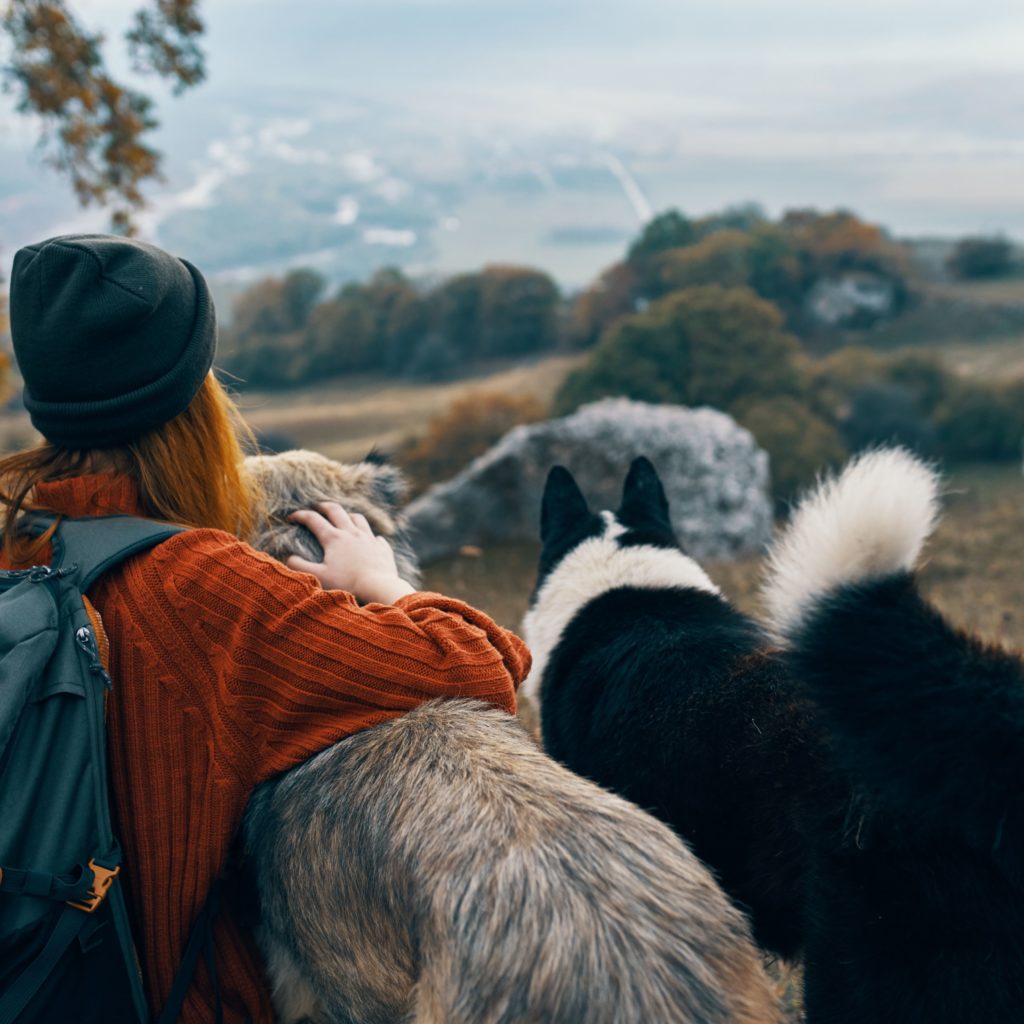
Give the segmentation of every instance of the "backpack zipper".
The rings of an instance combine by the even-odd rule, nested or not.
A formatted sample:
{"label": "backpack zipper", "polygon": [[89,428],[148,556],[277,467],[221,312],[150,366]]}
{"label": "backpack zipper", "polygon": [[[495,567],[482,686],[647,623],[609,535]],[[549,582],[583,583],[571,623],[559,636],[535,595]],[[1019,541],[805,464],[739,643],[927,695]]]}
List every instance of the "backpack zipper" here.
{"label": "backpack zipper", "polygon": [[11,580],[27,580],[34,583],[45,582],[49,580],[61,579],[77,571],[78,566],[76,564],[65,568],[57,569],[47,566],[35,566],[22,570],[5,570],[0,573],[0,578]]}
{"label": "backpack zipper", "polygon": [[89,659],[89,671],[101,677],[107,690],[112,690],[112,681],[100,658],[98,648],[92,630],[88,627],[83,626],[76,630],[75,637],[76,642]]}

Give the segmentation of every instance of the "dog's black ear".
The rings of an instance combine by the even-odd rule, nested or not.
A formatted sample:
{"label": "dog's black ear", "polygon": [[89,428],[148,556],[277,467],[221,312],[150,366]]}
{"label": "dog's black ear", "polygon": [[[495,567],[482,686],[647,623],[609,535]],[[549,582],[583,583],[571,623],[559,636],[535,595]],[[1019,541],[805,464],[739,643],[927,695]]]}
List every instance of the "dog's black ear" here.
{"label": "dog's black ear", "polygon": [[384,462],[375,462],[368,457],[365,461],[377,466],[373,479],[372,485],[373,499],[376,503],[392,512],[397,512],[404,503],[408,493],[408,484],[404,476],[399,469]]}
{"label": "dog's black ear", "polygon": [[624,484],[621,505],[616,517],[623,525],[634,527],[651,527],[672,532],[668,501],[661,481],[653,465],[646,457],[640,456],[633,461]]}
{"label": "dog's black ear", "polygon": [[381,450],[374,446],[364,457],[363,461],[378,466],[386,466],[391,464],[391,459],[388,453]]}
{"label": "dog's black ear", "polygon": [[556,465],[549,472],[545,486],[542,502],[541,515],[541,540],[545,542],[589,515],[589,509],[585,498],[571,473],[564,466]]}

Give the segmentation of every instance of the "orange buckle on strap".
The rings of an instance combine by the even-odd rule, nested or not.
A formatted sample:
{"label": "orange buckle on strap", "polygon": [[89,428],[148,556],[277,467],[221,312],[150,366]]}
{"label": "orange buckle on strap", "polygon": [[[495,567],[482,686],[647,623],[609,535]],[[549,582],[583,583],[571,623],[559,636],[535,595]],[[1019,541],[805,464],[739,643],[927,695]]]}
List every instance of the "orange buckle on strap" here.
{"label": "orange buckle on strap", "polygon": [[94,878],[88,894],[85,898],[79,901],[67,901],[68,905],[91,914],[102,902],[120,870],[119,865],[111,869],[97,864],[91,858],[87,866],[94,872]]}

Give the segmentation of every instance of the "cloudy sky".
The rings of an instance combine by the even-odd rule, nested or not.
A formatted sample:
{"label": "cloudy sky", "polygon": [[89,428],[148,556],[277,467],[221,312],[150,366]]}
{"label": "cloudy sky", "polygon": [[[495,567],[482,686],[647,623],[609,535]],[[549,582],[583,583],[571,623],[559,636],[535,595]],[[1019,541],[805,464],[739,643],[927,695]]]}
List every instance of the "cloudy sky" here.
{"label": "cloudy sky", "polygon": [[[774,212],[788,205],[849,206],[902,232],[919,234],[1002,230],[1024,238],[1024,1],[1016,0],[378,0],[206,0],[210,80],[182,101],[161,96],[161,144],[169,153],[170,189],[187,187],[189,170],[172,159],[208,111],[233,106],[250,114],[289,99],[292,112],[305,96],[311,106],[371,98],[402,107],[425,132],[453,130],[504,133],[512,140],[572,133],[630,154],[670,154],[688,174],[686,195],[676,197],[664,180],[650,185],[653,205],[677,201],[696,213],[729,201],[758,200]],[[31,149],[34,126],[12,114],[9,101],[0,101],[0,218],[27,188],[52,190],[54,211],[67,211],[62,183],[40,176]],[[136,4],[127,0],[68,0],[85,23],[108,32],[111,64],[123,62],[115,44]]]}

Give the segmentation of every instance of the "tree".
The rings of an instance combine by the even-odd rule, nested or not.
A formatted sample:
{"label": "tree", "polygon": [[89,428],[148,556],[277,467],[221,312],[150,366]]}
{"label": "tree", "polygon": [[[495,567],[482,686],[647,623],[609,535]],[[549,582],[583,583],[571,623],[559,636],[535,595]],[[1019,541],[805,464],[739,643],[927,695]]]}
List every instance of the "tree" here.
{"label": "tree", "polygon": [[[102,34],[89,32],[72,14],[64,0],[8,0],[0,19],[0,29],[11,41],[9,64],[1,69],[5,87],[15,95],[18,112],[39,117],[43,126],[42,142],[49,162],[69,179],[80,204],[110,206],[114,230],[132,233],[133,215],[145,204],[141,186],[160,177],[160,155],[146,140],[157,125],[149,96],[116,81],[105,67]],[[197,84],[205,78],[204,56],[198,42],[205,28],[198,14],[198,0],[146,0],[125,36],[135,69],[168,80],[177,94]]]}
{"label": "tree", "polygon": [[797,341],[783,330],[780,311],[745,288],[726,288],[711,285],[678,291],[652,304],[646,312],[621,319],[602,337],[586,365],[569,376],[555,400],[558,412],[568,412],[583,403],[612,394],[649,402],[671,402],[690,406],[709,405],[724,410],[753,395],[801,394],[804,386]]}
{"label": "tree", "polygon": [[463,359],[473,359],[479,347],[481,294],[482,288],[481,275],[477,273],[464,273],[451,278],[441,284],[433,294],[434,320],[437,331]]}
{"label": "tree", "polygon": [[685,248],[667,250],[658,255],[654,263],[654,274],[658,295],[700,285],[717,284],[726,287],[747,286],[750,282],[750,253],[752,242],[750,235],[738,229],[731,228],[720,230]]}
{"label": "tree", "polygon": [[618,262],[602,272],[597,281],[578,295],[571,306],[569,317],[569,341],[573,348],[582,348],[592,346],[609,325],[621,317],[636,310],[639,293],[639,284],[635,270],[628,262]]}
{"label": "tree", "polygon": [[555,348],[558,336],[557,316],[559,295],[557,287],[547,274],[529,268],[510,266],[489,266],[482,272],[479,320],[479,356],[518,356]]}
{"label": "tree", "polygon": [[1011,271],[1013,264],[1013,249],[1009,241],[1001,236],[964,238],[958,242],[947,262],[947,268],[953,276],[963,279],[979,279],[1003,276]]}
{"label": "tree", "polygon": [[693,223],[681,212],[673,209],[663,212],[652,219],[644,228],[640,236],[630,247],[627,257],[628,262],[637,266],[643,265],[649,258],[669,249],[682,248],[691,244],[698,238]]}

